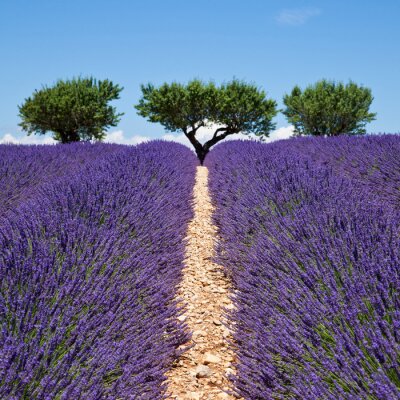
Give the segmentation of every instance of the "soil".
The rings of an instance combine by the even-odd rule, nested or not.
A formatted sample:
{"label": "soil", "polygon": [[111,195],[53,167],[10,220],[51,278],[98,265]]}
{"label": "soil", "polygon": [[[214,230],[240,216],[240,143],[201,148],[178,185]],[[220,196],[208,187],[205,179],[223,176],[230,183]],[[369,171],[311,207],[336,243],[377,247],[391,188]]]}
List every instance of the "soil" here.
{"label": "soil", "polygon": [[232,298],[232,287],[228,279],[224,274],[221,266],[213,262],[215,244],[217,240],[217,231],[212,221],[213,208],[208,190],[208,171],[207,167],[197,166],[196,183],[194,189],[194,217],[188,226],[185,266],[183,270],[183,276],[178,293],[179,302],[185,306],[185,312],[178,318],[185,322],[192,335],[192,339],[187,345],[192,346],[174,364],[167,376],[167,391],[169,399],[191,400],[216,399],[235,399],[227,375],[236,373],[232,364],[235,360],[235,354],[230,343],[232,339],[227,321],[224,315],[233,308]]}

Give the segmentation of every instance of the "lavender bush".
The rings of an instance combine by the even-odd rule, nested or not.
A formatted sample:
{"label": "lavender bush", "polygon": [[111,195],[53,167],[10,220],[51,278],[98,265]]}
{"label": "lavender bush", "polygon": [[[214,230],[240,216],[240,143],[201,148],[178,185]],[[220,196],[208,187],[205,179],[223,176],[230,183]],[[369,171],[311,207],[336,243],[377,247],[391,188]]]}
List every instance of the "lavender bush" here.
{"label": "lavender bush", "polygon": [[35,146],[13,145],[0,145],[0,217],[10,210],[16,207],[19,203],[27,200],[32,196],[37,195],[37,187],[46,182],[61,179],[68,174],[74,174],[78,172],[84,167],[87,162],[119,150],[121,147],[117,145],[89,144],[80,143],[61,146]]}
{"label": "lavender bush", "polygon": [[400,137],[383,136],[372,138],[299,139],[266,145],[246,142],[231,142],[220,145],[208,155],[206,162],[210,169],[210,188],[217,210],[215,217],[221,236],[217,258],[234,282],[237,290],[235,301],[237,308],[230,316],[235,324],[235,340],[238,347],[238,375],[233,380],[239,394],[246,399],[371,399],[387,400],[400,398],[400,295],[399,258],[400,240],[399,182]]}
{"label": "lavender bush", "polygon": [[399,136],[393,135],[383,135],[381,136],[351,137],[345,136],[315,140],[307,138],[302,138],[293,142],[293,146],[300,152],[308,155],[323,167],[332,168],[334,172],[347,176],[356,184],[364,186],[381,201],[388,203],[397,208],[400,208],[400,143]]}
{"label": "lavender bush", "polygon": [[[86,146],[79,144],[69,147],[64,155],[62,148],[40,148],[28,150],[10,147],[1,151],[21,164],[21,151],[36,153],[39,165],[45,165],[49,156],[51,173],[40,178],[29,190],[29,200],[20,201],[0,222],[0,399],[165,399],[164,372],[176,356],[176,348],[188,339],[182,325],[175,320],[180,311],[174,301],[175,290],[180,278],[185,244],[183,240],[187,223],[192,216],[190,205],[197,161],[192,152],[179,144],[154,142],[132,148],[106,145]],[[60,165],[57,155],[74,165],[73,173],[64,174],[63,179],[54,179]],[[20,172],[25,166],[15,167],[19,199],[25,193]],[[41,169],[32,161],[33,169]]]}

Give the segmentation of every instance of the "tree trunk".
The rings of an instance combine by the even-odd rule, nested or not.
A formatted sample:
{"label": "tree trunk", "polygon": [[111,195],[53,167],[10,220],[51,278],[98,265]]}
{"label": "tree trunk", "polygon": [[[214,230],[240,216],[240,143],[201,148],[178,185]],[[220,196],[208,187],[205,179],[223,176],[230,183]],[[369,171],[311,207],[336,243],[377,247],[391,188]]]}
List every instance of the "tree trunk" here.
{"label": "tree trunk", "polygon": [[205,158],[208,152],[208,150],[205,150],[202,145],[200,149],[200,147],[196,149],[196,153],[201,165],[203,165],[204,161]]}
{"label": "tree trunk", "polygon": [[[203,145],[195,138],[196,130],[189,132],[183,131],[195,149],[196,153],[201,165],[203,166],[204,160],[210,149],[214,145],[220,141],[224,139],[229,135],[236,133],[239,131],[219,128],[215,133],[212,139],[209,140]],[[224,133],[218,136],[217,135],[218,131],[224,131]]]}
{"label": "tree trunk", "polygon": [[193,131],[189,132],[189,133],[185,131],[184,132],[186,136],[194,147],[196,154],[199,160],[202,166],[206,155],[208,152],[208,150],[204,148],[204,146],[195,138],[196,130]]}
{"label": "tree trunk", "polygon": [[76,142],[80,141],[80,138],[77,132],[75,131],[71,133],[70,136],[70,142]]}
{"label": "tree trunk", "polygon": [[80,141],[80,138],[77,132],[75,131],[71,131],[73,132],[63,132],[59,134],[61,138],[61,143],[65,144],[67,143],[76,142]]}

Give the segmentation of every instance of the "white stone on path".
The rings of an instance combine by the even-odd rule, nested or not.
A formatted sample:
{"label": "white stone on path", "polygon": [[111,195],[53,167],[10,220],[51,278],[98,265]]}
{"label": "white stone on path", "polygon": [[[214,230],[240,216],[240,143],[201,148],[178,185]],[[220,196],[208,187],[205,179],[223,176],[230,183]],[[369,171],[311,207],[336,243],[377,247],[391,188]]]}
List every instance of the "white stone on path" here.
{"label": "white stone on path", "polygon": [[225,275],[221,266],[213,262],[215,255],[214,245],[218,241],[217,228],[213,225],[212,216],[214,209],[208,191],[208,169],[204,167],[197,167],[196,182],[193,193],[194,217],[188,227],[186,241],[185,266],[182,272],[182,280],[178,289],[177,298],[179,305],[183,307],[183,314],[176,319],[185,323],[192,334],[192,339],[182,347],[189,347],[181,356],[175,367],[170,369],[167,374],[167,391],[169,398],[182,400],[189,399],[197,400],[219,399],[234,400],[235,397],[226,393],[226,388],[230,387],[230,382],[227,377],[228,373],[235,373],[231,361],[235,361],[235,355],[229,344],[233,342],[229,329],[226,325],[225,310],[234,309],[230,297],[233,293],[231,282]]}

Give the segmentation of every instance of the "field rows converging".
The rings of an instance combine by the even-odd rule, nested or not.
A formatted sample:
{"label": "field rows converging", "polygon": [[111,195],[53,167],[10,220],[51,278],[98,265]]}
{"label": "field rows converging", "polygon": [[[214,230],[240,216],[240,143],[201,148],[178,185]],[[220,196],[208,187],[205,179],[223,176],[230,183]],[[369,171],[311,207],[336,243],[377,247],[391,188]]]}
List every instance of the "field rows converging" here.
{"label": "field rows converging", "polygon": [[233,142],[218,146],[207,159],[210,175],[211,193],[218,210],[214,215],[221,239],[217,259],[231,278],[236,289],[235,309],[231,317],[234,322],[234,338],[238,351],[238,365],[234,383],[240,395],[247,399],[400,399],[400,389],[400,142],[398,137],[383,136],[372,138],[295,139],[288,144],[283,141],[269,145],[255,143]]}
{"label": "field rows converging", "polygon": [[[2,186],[16,189],[19,193],[0,219],[0,399],[164,399],[164,375],[176,357],[175,349],[189,338],[182,323],[174,317],[179,311],[173,297],[181,275],[184,253],[184,238],[188,221],[193,217],[189,206],[194,182],[196,157],[182,145],[156,142],[133,147],[98,145],[94,146],[70,145],[66,147],[44,147],[25,149],[15,146],[2,147],[1,151],[8,154],[1,166]],[[30,165],[20,158],[20,152],[30,152],[39,159],[36,169],[44,168],[45,176],[40,186],[31,176]],[[62,179],[58,179],[61,167],[54,157],[58,154],[65,162]],[[28,192],[27,201],[21,200]],[[10,175],[3,171],[16,171]]]}
{"label": "field rows converging", "polygon": [[226,311],[232,310],[233,306],[230,296],[232,290],[230,281],[224,274],[221,266],[214,262],[217,233],[212,220],[213,208],[208,191],[208,169],[198,165],[194,190],[194,218],[189,224],[188,228],[185,266],[178,293],[185,311],[179,318],[186,323],[192,335],[190,342],[184,345],[187,349],[176,362],[168,374],[168,389],[171,399],[236,399],[228,393],[232,390],[227,376],[234,374],[234,352],[230,345],[232,341],[231,334],[225,316]]}
{"label": "field rows converging", "polygon": [[66,176],[76,173],[85,168],[87,163],[111,154],[121,148],[119,145],[111,145],[105,146],[96,144],[92,145],[79,144],[81,145],[73,145],[62,148],[58,146],[43,147],[29,146],[0,146],[0,217],[8,211],[16,208],[20,202],[26,202],[30,197],[38,196],[38,190],[40,186],[53,183],[58,180],[62,180]]}
{"label": "field rows converging", "polygon": [[271,144],[237,141],[220,144],[208,154],[202,167],[192,151],[179,144],[157,141],[136,146],[77,144],[54,146],[0,146],[0,398],[6,400],[77,399],[204,400],[221,399],[270,400],[392,400],[400,398],[400,139],[394,135],[373,137],[297,138]]}

